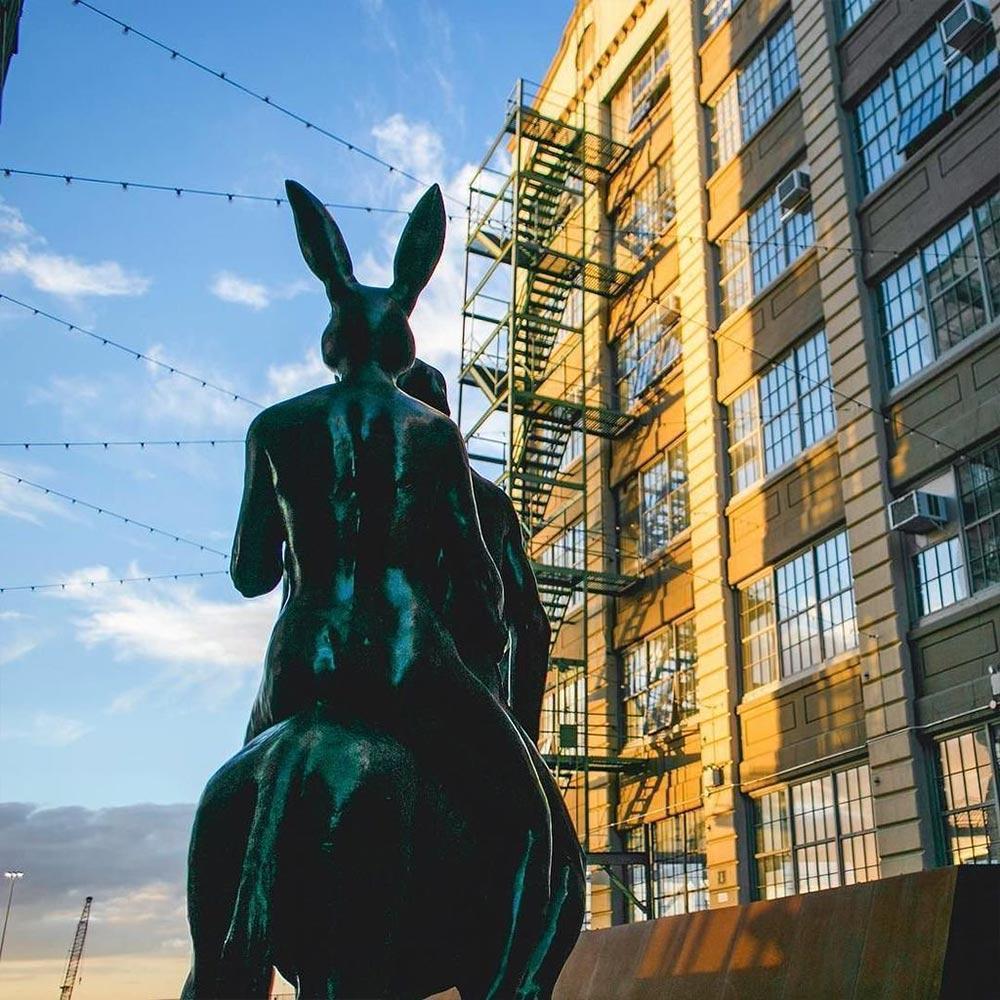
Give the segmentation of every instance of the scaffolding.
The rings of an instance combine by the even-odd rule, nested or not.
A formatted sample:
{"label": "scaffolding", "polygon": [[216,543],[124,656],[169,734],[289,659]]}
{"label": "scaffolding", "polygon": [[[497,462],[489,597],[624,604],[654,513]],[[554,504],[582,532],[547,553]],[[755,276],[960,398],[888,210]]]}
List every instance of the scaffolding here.
{"label": "scaffolding", "polygon": [[612,531],[606,531],[602,477],[590,475],[592,439],[611,439],[629,429],[634,419],[620,408],[601,358],[604,337],[587,333],[589,318],[626,289],[632,274],[615,267],[606,227],[601,227],[606,181],[628,156],[630,148],[603,136],[600,122],[588,123],[586,105],[578,105],[571,122],[567,112],[547,110],[536,86],[520,79],[508,100],[503,125],[470,183],[458,416],[473,462],[489,464],[512,500],[526,530],[535,576],[552,626],[553,652],[565,618],[582,616],[573,656],[552,656],[540,749],[559,780],[590,863],[603,868],[623,860],[591,845],[591,779],[643,769],[643,760],[619,755],[617,720],[609,710],[604,721],[593,717],[589,704],[596,680],[588,666],[589,621],[606,599],[624,594],[637,580],[620,570]]}

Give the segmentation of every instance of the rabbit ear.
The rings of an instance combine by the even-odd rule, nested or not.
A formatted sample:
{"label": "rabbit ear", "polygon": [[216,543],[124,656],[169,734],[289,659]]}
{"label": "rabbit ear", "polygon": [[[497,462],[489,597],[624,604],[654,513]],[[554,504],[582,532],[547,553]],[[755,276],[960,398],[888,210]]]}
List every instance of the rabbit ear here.
{"label": "rabbit ear", "polygon": [[413,210],[401,236],[394,259],[394,280],[389,293],[407,313],[411,312],[421,291],[427,283],[441,256],[444,244],[446,217],[441,188],[435,183],[423,195]]}
{"label": "rabbit ear", "polygon": [[302,185],[292,180],[286,180],[286,190],[293,212],[299,244],[305,261],[316,276],[324,283],[331,300],[341,300],[348,294],[355,281],[352,262],[344,239],[335,221],[320,201]]}

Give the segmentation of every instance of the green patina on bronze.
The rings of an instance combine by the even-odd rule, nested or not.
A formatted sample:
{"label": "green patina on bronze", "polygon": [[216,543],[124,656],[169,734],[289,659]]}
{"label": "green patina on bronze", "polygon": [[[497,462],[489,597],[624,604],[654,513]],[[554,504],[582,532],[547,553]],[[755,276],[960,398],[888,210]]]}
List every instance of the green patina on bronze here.
{"label": "green patina on bronze", "polygon": [[189,860],[189,914],[195,955],[184,998],[265,997],[274,966],[306,997],[420,997],[457,985],[464,999],[547,997],[580,929],[584,875],[579,850],[558,791],[529,739],[501,702],[498,665],[512,636],[517,718],[535,734],[547,643],[538,644],[537,596],[519,537],[504,529],[509,512],[473,484],[461,435],[446,415],[399,390],[395,381],[415,360],[408,316],[441,255],[446,220],[440,190],[432,186],[415,207],[396,251],[393,286],[378,289],[358,283],[343,236],[319,200],[294,181],[286,184],[303,256],[327,289],[332,315],[322,337],[323,358],[341,380],[265,409],[248,430],[245,489],[233,551],[232,578],[244,596],[262,595],[284,581],[284,601],[273,632],[244,747],[210,779],[196,815]]}

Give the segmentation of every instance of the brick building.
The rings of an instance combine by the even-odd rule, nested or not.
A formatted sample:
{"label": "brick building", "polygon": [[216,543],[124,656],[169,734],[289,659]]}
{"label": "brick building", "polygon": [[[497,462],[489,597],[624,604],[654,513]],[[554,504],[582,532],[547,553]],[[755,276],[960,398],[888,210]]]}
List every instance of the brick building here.
{"label": "brick building", "polygon": [[555,634],[542,746],[557,772],[590,860],[593,927],[847,884],[954,863],[1000,862],[1000,717],[993,706],[1000,690],[1000,518],[1000,78],[996,43],[1000,6],[923,0],[705,0],[579,0],[541,85],[517,84],[493,146],[471,184],[460,420],[472,454],[506,484],[524,520]]}

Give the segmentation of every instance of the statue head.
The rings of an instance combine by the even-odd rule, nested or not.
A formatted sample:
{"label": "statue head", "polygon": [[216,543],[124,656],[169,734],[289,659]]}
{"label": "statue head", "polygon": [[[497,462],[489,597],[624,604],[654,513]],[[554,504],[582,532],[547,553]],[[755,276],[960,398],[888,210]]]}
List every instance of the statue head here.
{"label": "statue head", "polygon": [[373,361],[392,378],[409,368],[415,357],[414,339],[407,319],[436,266],[443,250],[446,218],[441,190],[436,183],[426,191],[412,211],[400,239],[394,259],[393,283],[388,289],[362,285],[354,276],[352,262],[340,229],[323,204],[303,186],[289,179],[285,186],[293,212],[299,244],[307,265],[324,284],[331,307],[331,318],[322,336],[322,357],[328,367],[342,374]]}
{"label": "statue head", "polygon": [[411,366],[397,378],[397,385],[399,389],[447,416],[451,415],[447,394],[447,384],[443,373],[420,358],[416,358]]}

